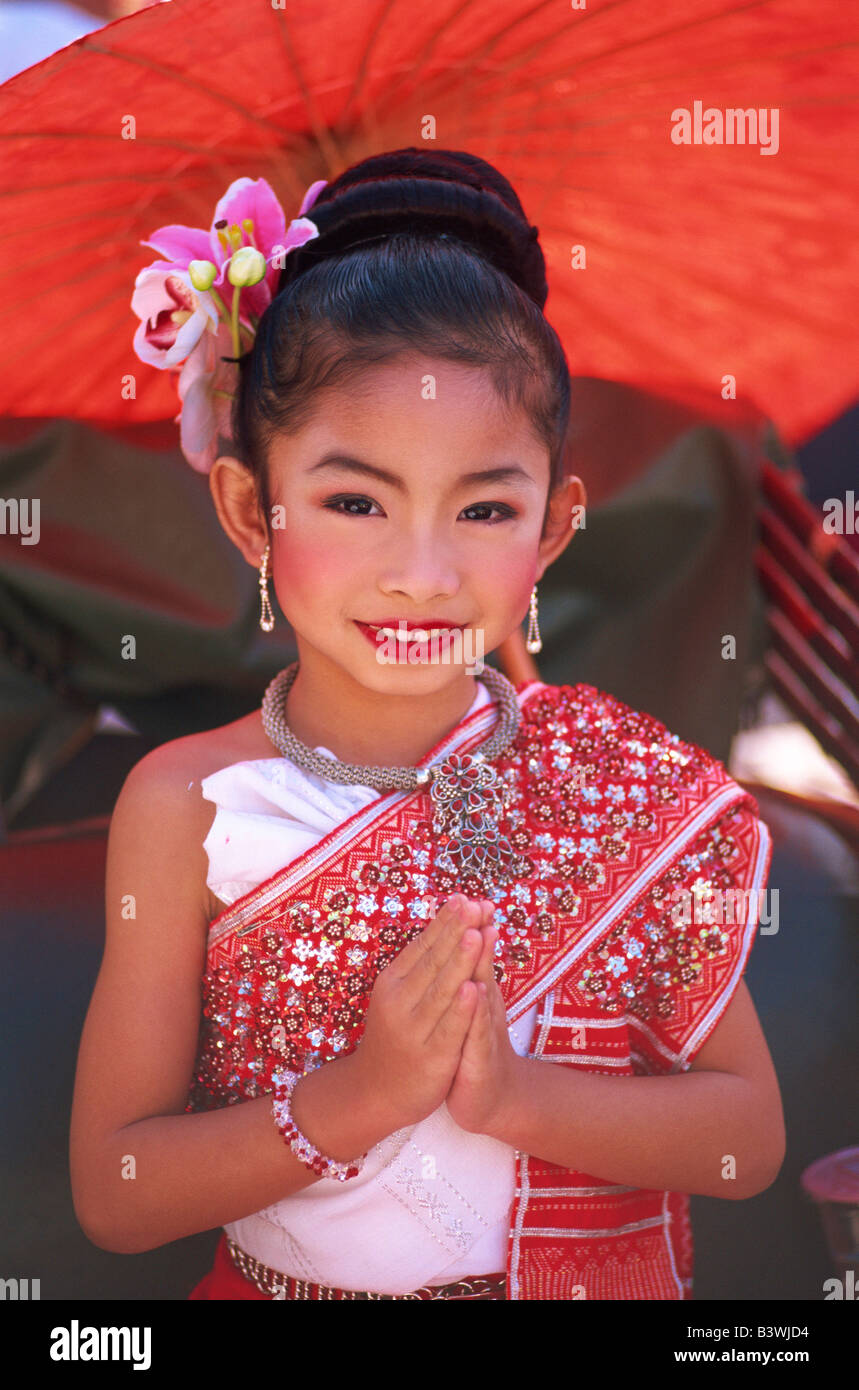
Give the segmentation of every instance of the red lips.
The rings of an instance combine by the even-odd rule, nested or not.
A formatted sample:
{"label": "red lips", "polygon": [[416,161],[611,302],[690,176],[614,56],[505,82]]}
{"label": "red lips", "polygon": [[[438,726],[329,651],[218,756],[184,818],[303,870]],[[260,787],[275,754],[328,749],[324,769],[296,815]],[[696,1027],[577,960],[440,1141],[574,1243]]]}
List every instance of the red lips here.
{"label": "red lips", "polygon": [[408,631],[416,629],[430,629],[435,628],[452,630],[459,629],[464,625],[444,619],[430,618],[419,620],[407,620],[394,617],[375,620],[371,623],[358,621],[361,626],[387,627],[397,630],[401,625]]}

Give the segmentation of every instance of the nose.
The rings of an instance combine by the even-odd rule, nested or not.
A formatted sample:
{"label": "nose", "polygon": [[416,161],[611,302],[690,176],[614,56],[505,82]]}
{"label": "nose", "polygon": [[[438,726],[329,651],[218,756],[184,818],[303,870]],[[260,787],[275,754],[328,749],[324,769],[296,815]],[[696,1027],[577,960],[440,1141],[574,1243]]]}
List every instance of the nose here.
{"label": "nose", "polygon": [[390,556],[379,581],[380,592],[393,597],[406,598],[412,605],[425,607],[433,600],[451,598],[458,593],[461,582],[458,566],[449,548],[431,533],[419,535],[410,530],[401,535],[395,556]]}

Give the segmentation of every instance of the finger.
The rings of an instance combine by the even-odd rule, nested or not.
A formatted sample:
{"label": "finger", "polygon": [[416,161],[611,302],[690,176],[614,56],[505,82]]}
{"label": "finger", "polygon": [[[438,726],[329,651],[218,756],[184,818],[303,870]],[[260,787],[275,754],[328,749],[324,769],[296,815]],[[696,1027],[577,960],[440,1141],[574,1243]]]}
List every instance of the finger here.
{"label": "finger", "polygon": [[473,975],[475,964],[482,947],[482,935],[475,927],[465,928],[459,941],[455,943],[447,959],[435,972],[421,977],[416,966],[404,985],[410,992],[414,989],[416,981],[422,985],[421,993],[412,1003],[410,1019],[421,1037],[426,1038],[435,1027],[439,1019],[450,1006],[463,982],[470,980]]}
{"label": "finger", "polygon": [[445,919],[441,929],[425,940],[425,932],[411,944],[418,948],[405,980],[408,997],[414,1005],[425,991],[430,981],[456,954],[465,930],[479,927],[481,914],[477,905],[462,895],[456,895],[449,908],[447,903],[442,910]]}
{"label": "finger", "polygon": [[435,916],[397,955],[387,968],[395,979],[404,979],[416,965],[428,957],[435,946],[447,936],[452,947],[467,923],[467,910],[471,904],[463,894],[453,894],[443,905]]}
{"label": "finger", "polygon": [[493,963],[495,956],[495,949],[498,938],[498,926],[492,922],[482,928],[482,949],[471,978],[482,981],[489,987],[494,981]]}
{"label": "finger", "polygon": [[507,1020],[507,1012],[502,995],[497,983],[493,980],[492,984],[487,987],[486,1004],[487,1029],[489,1034],[503,1037],[509,1047],[511,1046]]}
{"label": "finger", "polygon": [[428,1039],[434,1047],[444,1051],[461,1051],[470,1028],[478,998],[478,988],[472,980],[464,980],[460,984],[450,1005],[436,1023]]}
{"label": "finger", "polygon": [[494,973],[494,941],[497,937],[497,929],[488,929],[483,935],[490,938],[487,948],[472,977],[477,982],[486,987],[488,1015],[492,1029],[508,1033],[507,1007]]}
{"label": "finger", "polygon": [[463,1055],[471,1063],[484,1058],[488,1053],[491,1032],[488,1005],[488,992],[482,982],[476,984],[477,994],[476,1004],[463,1047]]}

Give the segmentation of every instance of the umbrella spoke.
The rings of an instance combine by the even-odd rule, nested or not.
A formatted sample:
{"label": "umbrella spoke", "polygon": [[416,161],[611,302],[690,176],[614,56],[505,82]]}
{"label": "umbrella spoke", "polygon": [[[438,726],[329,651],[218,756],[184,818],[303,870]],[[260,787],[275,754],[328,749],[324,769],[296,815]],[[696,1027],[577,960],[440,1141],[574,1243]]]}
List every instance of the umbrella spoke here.
{"label": "umbrella spoke", "polygon": [[285,10],[271,10],[276,20],[279,37],[297,85],[304,99],[306,111],[317,146],[324,160],[327,171],[326,178],[333,179],[346,162],[337,144],[333,134],[325,125],[318,111],[314,95],[304,79],[289,32],[287,17]]}
{"label": "umbrella spoke", "polygon": [[139,52],[130,52],[108,46],[102,42],[95,41],[91,43],[87,41],[87,51],[100,52],[119,61],[135,65],[161,77],[169,78],[170,82],[232,110],[253,125],[270,131],[275,138],[278,134],[278,126],[268,118],[224,90],[211,87],[187,70],[159,62]]}
{"label": "umbrella spoke", "polygon": [[[358,103],[368,78],[371,54],[382,31],[389,14],[398,4],[398,0],[387,0],[369,34],[359,59],[357,71],[345,106],[338,116],[338,129],[345,130],[354,119],[362,119],[367,112],[359,110]],[[377,113],[375,109],[370,113],[371,119],[375,119]]]}

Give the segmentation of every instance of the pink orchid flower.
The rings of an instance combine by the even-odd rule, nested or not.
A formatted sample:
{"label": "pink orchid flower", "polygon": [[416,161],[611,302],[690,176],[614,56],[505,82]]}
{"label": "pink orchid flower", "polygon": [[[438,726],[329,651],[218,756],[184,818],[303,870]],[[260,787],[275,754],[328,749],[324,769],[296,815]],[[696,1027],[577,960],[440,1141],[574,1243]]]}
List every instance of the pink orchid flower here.
{"label": "pink orchid flower", "polygon": [[[141,360],[160,369],[182,369],[177,387],[183,408],[179,416],[182,450],[195,469],[208,473],[217,454],[218,432],[229,434],[230,401],[237,378],[237,364],[222,359],[240,354],[251,345],[259,318],[275,295],[285,255],[319,235],[317,226],[305,216],[328,181],[318,179],[307,189],[298,215],[287,228],[284,213],[270,185],[263,179],[241,178],[233,182],[216,207],[210,231],[173,224],[158,229],[145,244],[166,258],[143,269],[137,276],[130,306],[141,320],[134,337],[134,349]],[[250,246],[265,260],[265,272],[258,283],[237,288],[229,281],[230,263],[236,252]],[[191,262],[210,263],[211,284],[207,290],[196,289],[191,278]]]}
{"label": "pink orchid flower", "polygon": [[146,268],[138,274],[130,307],[142,320],[134,335],[133,346],[139,358],[150,365],[163,369],[179,366],[196,346],[208,326],[214,333],[218,320],[218,312],[212,297],[194,289],[186,267],[174,262],[161,262]]}
{"label": "pink orchid flower", "polygon": [[[232,310],[232,295],[236,292],[227,279],[230,257],[243,245],[252,245],[264,255],[267,266],[265,277],[258,284],[242,290],[242,321],[252,314],[258,319],[275,294],[285,254],[319,235],[317,226],[304,216],[327,181],[319,180],[310,186],[302,202],[298,217],[286,228],[284,213],[270,185],[263,179],[253,180],[246,177],[234,181],[216,207],[209,238],[210,248],[209,258],[220,267],[214,282],[228,309]],[[236,246],[223,246],[230,228],[240,228],[241,238]],[[253,223],[253,231],[246,230],[242,223],[249,220]]]}

